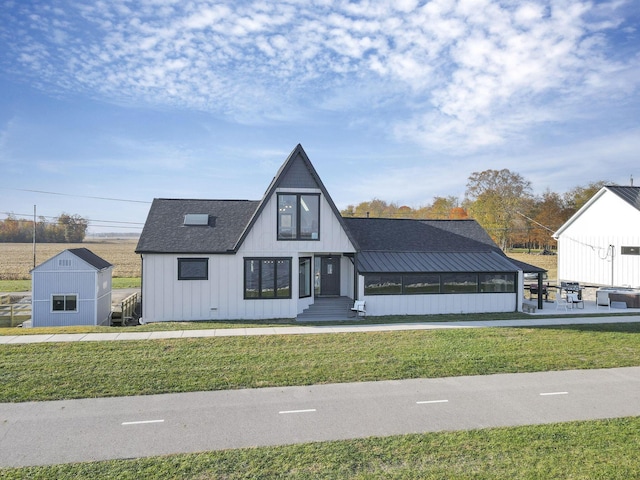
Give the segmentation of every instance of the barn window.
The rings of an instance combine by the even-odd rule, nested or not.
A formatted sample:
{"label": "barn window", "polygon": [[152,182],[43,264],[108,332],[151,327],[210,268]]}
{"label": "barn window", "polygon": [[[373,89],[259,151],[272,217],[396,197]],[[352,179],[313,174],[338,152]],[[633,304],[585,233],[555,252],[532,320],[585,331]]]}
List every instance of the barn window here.
{"label": "barn window", "polygon": [[208,258],[178,258],[178,280],[208,280]]}
{"label": "barn window", "polygon": [[77,311],[77,295],[52,295],[52,311]]}

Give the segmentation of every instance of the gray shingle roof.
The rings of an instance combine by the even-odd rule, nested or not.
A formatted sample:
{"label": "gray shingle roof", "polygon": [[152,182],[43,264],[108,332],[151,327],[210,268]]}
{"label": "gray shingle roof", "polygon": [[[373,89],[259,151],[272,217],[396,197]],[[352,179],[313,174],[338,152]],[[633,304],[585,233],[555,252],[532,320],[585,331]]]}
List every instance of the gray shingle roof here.
{"label": "gray shingle roof", "polygon": [[112,264],[95,254],[91,251],[86,248],[76,248],[72,249],[68,249],[68,251],[97,269],[102,270],[113,266]]}
{"label": "gray shingle roof", "polygon": [[475,220],[417,220],[373,218],[343,218],[362,251],[429,252],[476,252],[501,251],[482,227]]}
{"label": "gray shingle roof", "polygon": [[[206,200],[184,199],[154,199],[136,249],[136,253],[228,253],[232,252],[260,202],[245,200]],[[184,214],[208,214],[210,218],[209,224],[205,226],[184,226]]]}
{"label": "gray shingle roof", "polygon": [[345,222],[362,250],[357,254],[357,265],[360,273],[419,272],[514,272],[520,269],[526,272],[536,272],[545,270],[522,262],[517,262],[507,257],[478,223],[473,220],[414,220],[359,218],[344,218]]}

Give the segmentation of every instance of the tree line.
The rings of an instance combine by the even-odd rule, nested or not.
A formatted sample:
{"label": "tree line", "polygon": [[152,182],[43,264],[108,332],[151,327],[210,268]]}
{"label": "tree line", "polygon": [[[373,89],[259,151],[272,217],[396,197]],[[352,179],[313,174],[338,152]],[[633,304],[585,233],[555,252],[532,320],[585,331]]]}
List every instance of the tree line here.
{"label": "tree line", "polygon": [[[88,220],[76,214],[72,215],[63,213],[52,221],[46,221],[44,217],[39,217],[35,223],[35,240],[40,243],[80,243],[84,240],[88,226]],[[34,220],[16,218],[14,215],[10,214],[6,219],[0,221],[0,242],[11,242],[15,243],[30,242],[34,241]]]}
{"label": "tree line", "polygon": [[593,182],[583,186],[576,186],[562,195],[547,189],[543,194],[535,196],[532,192],[531,183],[520,175],[507,169],[497,170],[490,169],[480,172],[474,172],[469,176],[463,200],[453,196],[437,197],[429,204],[415,208],[388,202],[376,198],[356,205],[349,205],[340,213],[346,217],[398,218],[419,219],[475,219],[502,249],[521,248],[552,250],[556,248],[556,241],[550,236],[575,213],[598,191],[605,185],[611,185],[613,182],[603,181]]}

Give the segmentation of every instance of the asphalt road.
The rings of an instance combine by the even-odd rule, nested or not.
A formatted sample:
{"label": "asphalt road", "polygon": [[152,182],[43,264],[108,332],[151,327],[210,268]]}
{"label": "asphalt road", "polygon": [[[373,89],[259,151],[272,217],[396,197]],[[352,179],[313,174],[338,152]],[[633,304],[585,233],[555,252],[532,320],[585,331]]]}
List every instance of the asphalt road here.
{"label": "asphalt road", "polygon": [[640,415],[640,367],[628,368],[407,380],[274,388],[28,403],[0,404],[0,466],[25,466],[136,457],[268,445],[273,445],[409,433],[522,425]]}

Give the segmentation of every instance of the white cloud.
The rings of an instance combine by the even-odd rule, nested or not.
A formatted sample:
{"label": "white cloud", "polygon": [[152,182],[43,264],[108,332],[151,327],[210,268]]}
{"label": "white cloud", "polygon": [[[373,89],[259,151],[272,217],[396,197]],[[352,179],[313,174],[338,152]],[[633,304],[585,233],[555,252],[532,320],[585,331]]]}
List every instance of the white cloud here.
{"label": "white cloud", "polygon": [[[432,0],[424,3],[411,0],[284,2],[226,2],[158,0],[135,6],[126,0],[87,1],[60,7],[16,4],[8,20],[14,40],[2,37],[11,50],[8,59],[18,63],[11,68],[46,87],[87,92],[117,102],[169,105],[204,110],[245,122],[298,121],[306,108],[341,105],[345,110],[363,105],[357,94],[350,105],[344,86],[373,94],[369,104],[380,106],[389,98],[401,99],[404,118],[388,118],[398,139],[446,151],[471,151],[497,145],[550,119],[548,112],[563,104],[592,106],[594,99],[620,98],[634,93],[638,86],[638,58],[633,55],[609,60],[611,30],[625,25],[619,11],[629,3],[546,0],[519,2],[491,0]],[[577,107],[560,111],[564,118],[581,110]]]}

